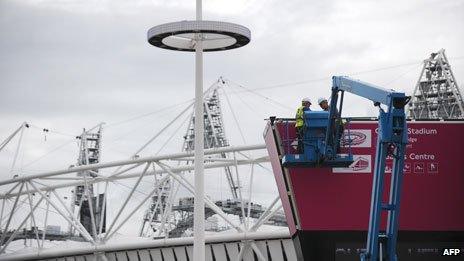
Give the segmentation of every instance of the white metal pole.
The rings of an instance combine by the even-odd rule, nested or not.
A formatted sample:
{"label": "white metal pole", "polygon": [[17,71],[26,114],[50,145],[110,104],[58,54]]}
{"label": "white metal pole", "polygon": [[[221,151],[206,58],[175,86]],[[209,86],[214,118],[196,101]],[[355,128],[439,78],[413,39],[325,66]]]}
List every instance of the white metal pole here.
{"label": "white metal pole", "polygon": [[278,195],[274,200],[269,206],[261,215],[257,221],[255,223],[249,230],[250,231],[255,231],[260,227],[263,222],[264,224],[263,220],[265,220],[274,207],[274,206],[280,199],[280,197]]}
{"label": "white metal pole", "polygon": [[11,141],[20,130],[22,130],[25,123],[24,123],[16,130],[7,138],[1,143],[0,144],[0,151]]}
{"label": "white metal pole", "polygon": [[[204,142],[203,99],[203,45],[201,37],[201,34],[197,34],[195,48],[195,70],[196,74],[195,95],[195,134],[194,141],[195,145],[194,160],[195,167],[194,172],[195,177],[194,182],[195,186],[194,207],[194,236],[193,261],[204,261],[205,259],[204,217]],[[196,0],[196,17],[197,21],[202,20],[202,0]]]}
{"label": "white metal pole", "polygon": [[[34,212],[33,204],[33,200],[31,197],[31,193],[27,194],[27,195],[29,202],[30,209],[31,213],[30,212],[31,220],[31,230],[34,230],[35,232],[36,239],[37,243],[37,248],[40,248],[40,244],[38,232],[38,227],[35,219]],[[28,185],[26,182],[26,187],[28,190]],[[32,224],[35,228],[35,229],[32,228]],[[32,247],[32,243],[31,241],[31,245]],[[31,240],[32,242],[32,239]]]}
{"label": "white metal pole", "polygon": [[111,230],[119,218],[121,214],[130,200],[133,194],[137,188],[141,181],[143,177],[147,171],[151,163],[149,162],[148,162],[145,167],[143,171],[139,177],[136,182],[133,186],[129,194],[126,198],[116,215],[111,224],[108,229],[107,227],[106,230],[106,234],[102,241],[105,241],[106,242],[111,231]]}
{"label": "white metal pole", "polygon": [[[42,238],[41,248],[43,248],[46,235],[47,226],[49,210],[49,204],[50,206],[49,202],[47,202],[46,207],[45,218],[43,231]],[[46,196],[49,197],[50,197],[50,192],[47,192]]]}
{"label": "white metal pole", "polygon": [[113,231],[111,231],[107,238],[108,241],[114,234],[118,232],[121,227],[126,223],[128,219],[134,215],[137,211],[147,200],[151,198],[158,188],[158,186],[164,182],[168,177],[169,176],[167,176],[162,179],[156,184],[155,185],[151,192],[149,192],[146,196],[126,217]]}
{"label": "white metal pole", "polygon": [[[3,245],[2,243],[2,247],[0,250],[0,254],[3,254],[10,243],[22,229],[22,228],[25,224],[29,218],[33,213],[33,212],[39,205],[42,202],[43,198],[41,198],[33,208],[31,212],[27,215],[19,225],[17,229],[15,229],[13,233],[9,238]],[[2,242],[3,244],[3,239]],[[27,240],[26,238],[25,240]]]}
{"label": "white metal pole", "polygon": [[17,159],[20,149],[24,132],[24,129],[26,125],[26,123],[23,123],[23,125],[21,127],[20,135],[17,146],[14,156],[13,162],[11,167],[11,171],[9,172],[13,172],[16,164]]}
{"label": "white metal pole", "polygon": [[[254,163],[253,165],[252,163],[251,167],[251,171],[249,183],[248,200],[247,214],[246,218],[245,227],[248,232],[250,213],[251,215],[251,201],[253,185]],[[235,154],[234,155],[235,157]]]}
{"label": "white metal pole", "polygon": [[104,194],[103,199],[103,201],[100,212],[99,230],[98,235],[100,236],[99,241],[101,241],[101,235],[103,230],[103,226],[106,214],[106,208],[107,202],[106,204],[107,199],[108,187],[108,181],[106,181],[105,186]]}
{"label": "white metal pole", "polygon": [[2,199],[2,204],[0,214],[0,230],[2,227],[2,223],[4,210],[5,204],[6,199]]}
{"label": "white metal pole", "polygon": [[8,231],[9,226],[12,218],[15,212],[16,207],[22,192],[24,185],[24,183],[22,182],[18,192],[19,194],[17,195],[10,213],[9,216],[8,220],[4,229],[3,228],[4,233],[1,234],[0,239],[0,245],[4,243],[3,242]]}
{"label": "white metal pole", "polygon": [[[195,163],[195,195],[193,219],[193,234],[194,238],[193,245],[193,261],[205,261],[205,223],[204,178],[204,138],[203,105],[203,43],[201,38],[201,34],[197,34],[195,46]],[[202,4],[201,0],[197,0],[196,7],[197,17],[197,21],[202,21]]]}
{"label": "white metal pole", "polygon": [[[161,205],[161,196],[158,196],[156,202],[149,219],[148,218],[148,222],[144,222],[142,225],[141,230],[139,233],[139,237],[140,237],[144,236],[144,227],[145,223],[147,223],[148,229],[149,232],[155,215],[159,206],[160,210],[160,212],[164,211]],[[158,187],[158,191],[159,191],[158,195],[163,195],[163,194],[165,191],[165,184],[167,181],[166,182],[162,184],[161,189],[160,191]],[[148,236],[146,235],[145,235],[146,238]],[[157,184],[156,182],[155,184]]]}
{"label": "white metal pole", "polygon": [[[205,195],[204,200],[206,205],[233,227],[239,232],[243,232],[243,230],[230,219],[228,218],[226,213],[220,208],[211,200],[207,197]],[[178,175],[173,172],[169,168],[169,167],[159,162],[157,164],[162,168],[176,180],[176,181],[193,194],[195,190],[194,189],[191,183],[182,175]]]}

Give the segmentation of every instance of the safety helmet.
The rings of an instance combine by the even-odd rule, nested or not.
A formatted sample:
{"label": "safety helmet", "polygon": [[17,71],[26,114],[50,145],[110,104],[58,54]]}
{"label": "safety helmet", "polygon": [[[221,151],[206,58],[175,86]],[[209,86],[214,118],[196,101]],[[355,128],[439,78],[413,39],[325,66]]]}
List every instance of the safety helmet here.
{"label": "safety helmet", "polygon": [[318,104],[320,104],[325,101],[327,101],[327,99],[323,97],[320,97],[318,100]]}
{"label": "safety helmet", "polygon": [[302,102],[310,102],[308,103],[312,104],[311,100],[307,97],[306,97],[302,99]]}

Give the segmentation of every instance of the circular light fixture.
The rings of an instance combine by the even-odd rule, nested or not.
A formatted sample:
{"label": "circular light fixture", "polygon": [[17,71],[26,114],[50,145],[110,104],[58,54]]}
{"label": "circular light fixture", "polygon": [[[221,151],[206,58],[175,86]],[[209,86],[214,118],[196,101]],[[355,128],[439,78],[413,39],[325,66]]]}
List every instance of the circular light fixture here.
{"label": "circular light fixture", "polygon": [[[249,29],[241,25],[225,22],[198,20],[196,21],[183,21],[163,24],[151,28],[148,32],[148,42],[156,47],[173,50],[195,52],[195,44],[197,40],[201,40],[203,45],[203,51],[207,52],[227,50],[241,47],[249,43],[251,38],[251,33]],[[197,35],[200,35],[200,39],[196,39]]]}

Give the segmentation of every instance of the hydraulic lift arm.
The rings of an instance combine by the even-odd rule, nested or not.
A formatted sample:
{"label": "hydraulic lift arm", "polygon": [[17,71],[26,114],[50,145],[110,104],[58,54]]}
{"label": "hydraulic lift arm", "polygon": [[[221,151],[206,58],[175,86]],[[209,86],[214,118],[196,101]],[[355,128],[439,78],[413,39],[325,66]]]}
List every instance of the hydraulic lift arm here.
{"label": "hydraulic lift arm", "polygon": [[[401,192],[405,149],[407,142],[407,130],[406,117],[404,108],[410,98],[403,93],[390,90],[344,76],[334,76],[332,90],[328,124],[325,137],[325,157],[330,158],[335,156],[337,152],[335,148],[340,138],[336,135],[331,135],[337,128],[337,123],[342,111],[344,92],[349,92],[373,101],[375,106],[379,106],[378,134],[371,200],[369,223],[366,250],[361,256],[361,260],[375,261],[380,260],[388,260],[393,261],[397,260],[396,250]],[[386,160],[388,156],[393,157],[393,165],[389,195],[389,199],[387,203],[382,202],[384,183]],[[384,235],[380,233],[381,211],[388,211],[387,227]],[[380,106],[386,106],[386,111]]]}

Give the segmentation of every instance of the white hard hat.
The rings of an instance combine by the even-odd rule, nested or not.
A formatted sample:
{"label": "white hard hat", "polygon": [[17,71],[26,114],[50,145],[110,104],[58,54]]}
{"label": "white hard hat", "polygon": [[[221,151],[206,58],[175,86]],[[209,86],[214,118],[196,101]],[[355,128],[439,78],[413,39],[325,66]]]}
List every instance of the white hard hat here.
{"label": "white hard hat", "polygon": [[304,98],[303,97],[302,102],[307,102],[312,103],[310,99],[311,98],[306,98],[308,97]]}
{"label": "white hard hat", "polygon": [[318,100],[318,104],[320,104],[324,101],[327,101],[327,99],[323,97],[320,97]]}

